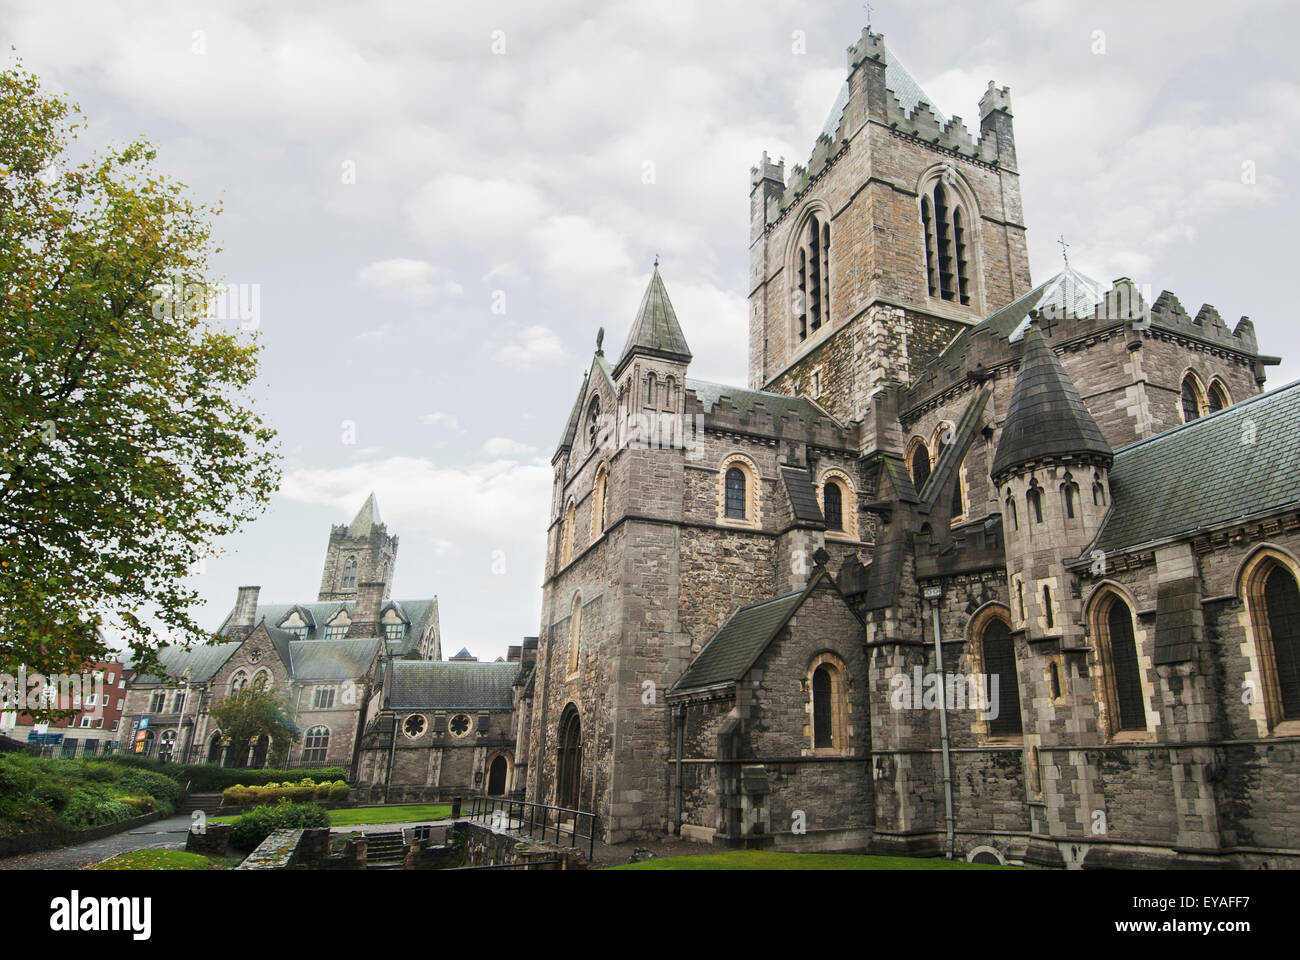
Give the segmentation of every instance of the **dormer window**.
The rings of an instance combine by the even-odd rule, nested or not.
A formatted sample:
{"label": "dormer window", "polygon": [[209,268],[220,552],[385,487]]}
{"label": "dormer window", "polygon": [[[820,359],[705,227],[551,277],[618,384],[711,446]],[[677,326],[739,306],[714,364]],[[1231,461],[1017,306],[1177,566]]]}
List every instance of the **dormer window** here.
{"label": "dormer window", "polygon": [[406,630],[406,625],[400,621],[396,623],[388,623],[384,625],[385,635],[386,639],[390,641],[399,641],[404,638]]}
{"label": "dormer window", "polygon": [[351,622],[346,610],[340,610],[332,620],[328,622],[325,628],[325,639],[341,639],[346,637]]}

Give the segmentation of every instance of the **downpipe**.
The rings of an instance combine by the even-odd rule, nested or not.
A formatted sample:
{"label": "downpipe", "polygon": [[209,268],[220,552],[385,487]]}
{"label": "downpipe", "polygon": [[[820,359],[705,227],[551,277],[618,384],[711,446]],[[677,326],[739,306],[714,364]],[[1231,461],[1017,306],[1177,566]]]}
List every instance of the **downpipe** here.
{"label": "downpipe", "polygon": [[952,791],[950,748],[946,706],[947,686],[945,679],[942,648],[939,601],[931,601],[936,663],[936,668],[941,685],[939,700],[940,727],[945,804],[946,836],[945,859],[952,860],[954,855],[955,839],[955,826]]}

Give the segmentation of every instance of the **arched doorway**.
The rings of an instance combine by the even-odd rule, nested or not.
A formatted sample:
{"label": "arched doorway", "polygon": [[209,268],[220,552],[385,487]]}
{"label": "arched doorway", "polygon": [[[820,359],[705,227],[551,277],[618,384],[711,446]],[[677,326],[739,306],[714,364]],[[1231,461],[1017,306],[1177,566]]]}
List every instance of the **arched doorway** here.
{"label": "arched doorway", "polygon": [[256,741],[253,752],[252,767],[258,769],[265,768],[269,746],[269,736],[263,733]]}
{"label": "arched doorway", "polygon": [[210,739],[207,760],[208,763],[215,764],[220,764],[222,756],[222,737],[220,732],[215,732]]}
{"label": "arched doorway", "polygon": [[504,755],[497,755],[490,763],[486,791],[489,796],[501,796],[505,795],[507,787],[508,761]]}
{"label": "arched doorway", "polygon": [[581,737],[580,720],[577,708],[571,703],[565,710],[560,721],[559,751],[557,762],[557,781],[556,802],[559,807],[578,810],[581,793]]}

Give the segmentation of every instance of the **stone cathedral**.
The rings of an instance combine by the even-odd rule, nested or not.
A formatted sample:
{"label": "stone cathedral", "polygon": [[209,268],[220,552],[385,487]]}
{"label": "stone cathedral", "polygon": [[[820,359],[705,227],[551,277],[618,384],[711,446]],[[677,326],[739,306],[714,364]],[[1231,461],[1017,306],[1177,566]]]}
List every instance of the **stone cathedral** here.
{"label": "stone cathedral", "polygon": [[600,837],[610,842],[672,834],[721,845],[881,852],[1060,867],[1300,866],[1300,383],[1264,392],[1266,357],[1247,317],[1229,325],[1209,304],[1192,314],[1168,291],[1152,296],[1126,277],[1102,284],[1069,267],[1036,284],[1029,267],[1009,89],[990,83],[979,102],[978,132],[939,111],[870,28],[849,51],[847,79],[805,167],[763,159],[751,172],[748,386],[693,380],[688,332],[708,318],[677,317],[657,264],[621,351],[606,358],[599,340],[555,454],[542,620],[535,654],[518,677],[512,793],[596,814]]}

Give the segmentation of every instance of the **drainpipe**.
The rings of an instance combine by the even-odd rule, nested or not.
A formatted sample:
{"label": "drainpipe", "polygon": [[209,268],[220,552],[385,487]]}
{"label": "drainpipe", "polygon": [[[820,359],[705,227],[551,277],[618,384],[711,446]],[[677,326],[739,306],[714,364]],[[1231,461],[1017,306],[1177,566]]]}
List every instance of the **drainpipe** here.
{"label": "drainpipe", "polygon": [[950,749],[946,704],[947,694],[947,685],[944,674],[940,617],[940,600],[942,596],[942,585],[925,586],[924,595],[931,603],[936,661],[936,668],[941,686],[939,700],[940,726],[945,803],[946,837],[945,859],[953,860],[955,841],[955,827],[952,792]]}
{"label": "drainpipe", "polygon": [[680,836],[684,798],[683,770],[684,730],[684,704],[674,704],[673,711],[675,734],[674,740],[675,780],[675,807],[673,821],[673,833]]}

